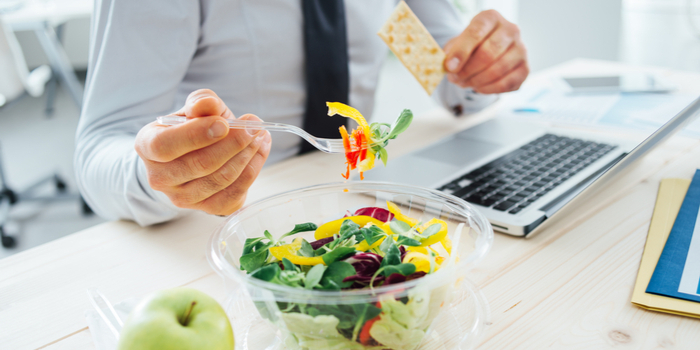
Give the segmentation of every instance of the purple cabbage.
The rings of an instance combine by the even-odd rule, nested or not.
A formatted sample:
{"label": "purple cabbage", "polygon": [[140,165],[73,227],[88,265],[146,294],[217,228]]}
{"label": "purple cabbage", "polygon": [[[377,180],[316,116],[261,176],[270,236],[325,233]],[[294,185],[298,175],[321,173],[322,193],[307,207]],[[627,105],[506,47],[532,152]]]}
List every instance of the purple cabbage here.
{"label": "purple cabbage", "polygon": [[[363,253],[359,253],[349,258],[345,261],[349,263],[355,268],[356,274],[345,278],[342,282],[348,282],[352,281],[355,282],[350,288],[362,288],[369,285],[373,276],[379,268],[383,259],[380,255],[369,252],[365,252]],[[375,284],[382,282],[386,278],[383,276],[377,276],[374,281]]]}
{"label": "purple cabbage", "polygon": [[426,275],[427,275],[427,273],[422,271],[418,271],[405,277],[407,281],[409,281],[415,279],[420,278]]}
{"label": "purple cabbage", "polygon": [[360,215],[369,216],[374,218],[380,221],[385,222],[391,221],[394,217],[394,215],[386,209],[378,207],[366,207],[357,210],[354,214],[356,216]]}
{"label": "purple cabbage", "polygon": [[317,240],[313,242],[310,242],[311,247],[315,250],[319,249],[320,248],[326,244],[333,241],[335,239],[332,235],[331,237],[329,237]]}
{"label": "purple cabbage", "polygon": [[403,263],[403,261],[407,252],[406,248],[403,246],[399,246],[400,258],[400,259]]}
{"label": "purple cabbage", "polygon": [[385,279],[384,285],[386,285],[404,282],[407,280],[407,277],[402,275],[398,273],[394,273],[389,276]]}

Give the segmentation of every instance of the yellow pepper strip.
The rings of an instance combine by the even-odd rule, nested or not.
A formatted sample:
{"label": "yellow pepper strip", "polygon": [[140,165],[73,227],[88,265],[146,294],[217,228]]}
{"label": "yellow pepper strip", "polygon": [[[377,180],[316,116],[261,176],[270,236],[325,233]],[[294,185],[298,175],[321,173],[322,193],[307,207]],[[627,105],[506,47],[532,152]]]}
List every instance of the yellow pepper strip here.
{"label": "yellow pepper strip", "polygon": [[434,224],[441,224],[441,229],[435,234],[429,237],[421,242],[421,246],[425,247],[434,244],[443,240],[443,238],[447,237],[448,230],[447,229],[447,224],[442,220],[436,219],[434,218],[417,228],[418,232],[422,233],[426,229],[430,226]]}
{"label": "yellow pepper strip", "polygon": [[[402,263],[413,263],[416,267],[416,271],[422,271],[429,274],[430,268],[430,257],[426,254],[421,253],[419,252],[413,251],[407,253],[403,259]],[[436,256],[435,259],[436,264],[435,271],[437,271],[445,260],[445,258],[440,256]]]}
{"label": "yellow pepper strip", "polygon": [[312,265],[325,264],[321,256],[315,257],[305,257],[296,255],[297,251],[301,248],[302,241],[301,238],[296,238],[292,243],[285,245],[273,247],[269,248],[270,253],[276,258],[281,261],[283,258],[287,258],[289,260],[293,263],[299,265]]}
{"label": "yellow pepper strip", "polygon": [[335,234],[339,234],[342,223],[346,220],[350,219],[361,227],[363,227],[368,223],[372,223],[380,227],[382,227],[385,223],[370,216],[358,215],[360,216],[354,216],[346,217],[336,220],[328,222],[324,224],[317,228],[314,235],[315,239],[321,239],[331,237]]}
{"label": "yellow pepper strip", "polygon": [[440,242],[445,250],[447,251],[447,253],[451,255],[452,246],[452,242],[449,236],[447,235],[446,234]]}
{"label": "yellow pepper strip", "polygon": [[[421,271],[426,273],[430,273],[430,257],[426,254],[418,252],[412,251],[406,254],[402,262],[403,263],[413,263],[416,267],[416,272]],[[436,263],[435,270],[436,271],[439,269],[441,264],[445,259],[442,257],[438,256],[434,258]]]}
{"label": "yellow pepper strip", "polygon": [[424,247],[419,247],[409,246],[405,249],[410,252],[418,252],[424,254],[428,254],[428,250]]}
{"label": "yellow pepper strip", "polygon": [[397,205],[389,201],[387,201],[387,207],[389,211],[393,214],[394,214],[395,219],[402,221],[408,224],[412,227],[413,227],[418,224],[419,221],[416,219],[414,219],[402,214],[401,211]]}
{"label": "yellow pepper strip", "polygon": [[367,251],[373,248],[377,247],[382,243],[385,238],[386,237],[382,237],[373,244],[369,246],[366,240],[364,240],[354,246],[355,249],[361,251]]}
{"label": "yellow pepper strip", "polygon": [[360,161],[357,165],[357,170],[360,172],[365,172],[373,168],[374,166],[375,161],[376,157],[376,153],[370,148],[366,150],[367,153],[365,158]]}
{"label": "yellow pepper strip", "polygon": [[338,114],[344,117],[350,118],[356,121],[363,130],[369,141],[371,135],[369,126],[367,122],[360,112],[356,109],[352,107],[339,102],[326,102],[328,109],[328,115],[331,116]]}

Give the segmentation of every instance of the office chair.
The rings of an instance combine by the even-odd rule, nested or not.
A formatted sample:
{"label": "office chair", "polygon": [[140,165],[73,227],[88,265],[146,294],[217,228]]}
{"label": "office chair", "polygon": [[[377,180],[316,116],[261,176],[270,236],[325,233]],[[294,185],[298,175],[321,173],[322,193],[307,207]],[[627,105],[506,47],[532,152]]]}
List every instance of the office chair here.
{"label": "office chair", "polygon": [[[7,108],[9,104],[27,94],[36,97],[41,96],[44,92],[44,87],[51,76],[51,69],[47,66],[42,66],[30,72],[27,67],[20,47],[12,31],[3,24],[0,19],[0,77],[4,77],[0,81],[0,110]],[[81,200],[83,214],[90,214],[91,210],[78,194],[67,193],[66,182],[56,174],[49,175],[38,181],[23,191],[15,191],[9,187],[3,170],[2,155],[2,150],[0,147],[0,240],[3,247],[10,248],[16,244],[15,238],[8,235],[3,226],[8,221],[9,211],[12,206],[25,201],[39,201],[46,202],[60,200]],[[56,192],[52,195],[46,196],[38,195],[36,190],[50,183],[54,185]]]}

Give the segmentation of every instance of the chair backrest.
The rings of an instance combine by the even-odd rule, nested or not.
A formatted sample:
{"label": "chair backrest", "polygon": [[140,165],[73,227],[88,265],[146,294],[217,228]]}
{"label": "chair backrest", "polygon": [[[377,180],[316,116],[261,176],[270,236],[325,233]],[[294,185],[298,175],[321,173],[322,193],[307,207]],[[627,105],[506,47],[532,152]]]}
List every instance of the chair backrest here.
{"label": "chair backrest", "polygon": [[10,101],[20,96],[25,90],[25,83],[29,72],[21,50],[13,31],[0,20],[0,96],[0,102],[0,106],[4,104],[3,100]]}

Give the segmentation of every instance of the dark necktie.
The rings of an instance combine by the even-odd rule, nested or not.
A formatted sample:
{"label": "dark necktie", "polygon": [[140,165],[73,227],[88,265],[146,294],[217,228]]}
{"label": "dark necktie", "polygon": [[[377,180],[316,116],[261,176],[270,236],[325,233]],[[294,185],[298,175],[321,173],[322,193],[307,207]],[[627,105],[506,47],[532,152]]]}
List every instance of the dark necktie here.
{"label": "dark necktie", "polygon": [[[306,105],[303,128],[314,136],[326,138],[340,138],[338,129],[341,125],[345,125],[346,118],[338,116],[332,117],[327,116],[326,101],[348,103],[349,97],[349,79],[345,12],[343,0],[302,0],[304,23],[304,35],[306,82]],[[317,149],[306,142],[302,142],[300,154]]]}

